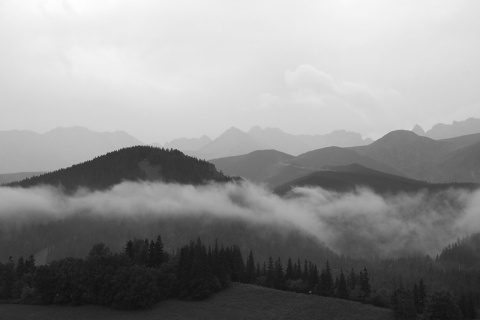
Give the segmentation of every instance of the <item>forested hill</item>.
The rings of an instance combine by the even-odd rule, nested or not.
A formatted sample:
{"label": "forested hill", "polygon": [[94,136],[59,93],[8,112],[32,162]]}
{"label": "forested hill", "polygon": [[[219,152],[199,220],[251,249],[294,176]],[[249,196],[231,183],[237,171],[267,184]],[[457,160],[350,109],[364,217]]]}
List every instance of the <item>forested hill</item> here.
{"label": "forested hill", "polygon": [[159,148],[148,146],[135,146],[114,151],[85,162],[66,168],[10,184],[9,186],[29,187],[39,185],[45,185],[62,186],[67,191],[73,191],[81,187],[86,187],[91,189],[100,190],[106,189],[123,181],[155,181],[172,182],[186,184],[199,184],[209,181],[225,182],[231,180],[231,178],[216,170],[215,166],[211,163],[188,156],[177,150]]}

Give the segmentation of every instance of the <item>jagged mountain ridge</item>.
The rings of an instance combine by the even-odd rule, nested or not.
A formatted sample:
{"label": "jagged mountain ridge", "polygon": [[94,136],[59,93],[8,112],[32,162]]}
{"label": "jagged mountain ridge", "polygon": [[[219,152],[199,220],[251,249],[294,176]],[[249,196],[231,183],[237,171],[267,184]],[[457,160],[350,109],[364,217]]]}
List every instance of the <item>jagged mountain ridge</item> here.
{"label": "jagged mountain ridge", "polygon": [[[298,155],[313,150],[325,147],[332,146],[346,147],[364,145],[371,143],[371,138],[363,139],[360,134],[343,130],[334,131],[328,134],[320,135],[295,135],[287,133],[277,128],[268,128],[263,129],[258,126],[254,126],[249,131],[244,132],[239,129],[232,127],[215,139],[204,145],[194,150],[191,146],[181,145],[179,141],[175,140],[164,145],[167,147],[175,146],[180,150],[190,155],[209,160],[232,156],[242,155],[253,151],[273,149],[287,154]],[[192,139],[186,139],[181,142],[192,143],[198,140]]]}
{"label": "jagged mountain ridge", "polygon": [[426,131],[417,124],[412,130],[416,134],[439,140],[440,139],[446,139],[451,138],[478,133],[480,133],[480,119],[476,118],[469,118],[463,121],[454,121],[450,124],[439,123],[434,125],[432,128]]}

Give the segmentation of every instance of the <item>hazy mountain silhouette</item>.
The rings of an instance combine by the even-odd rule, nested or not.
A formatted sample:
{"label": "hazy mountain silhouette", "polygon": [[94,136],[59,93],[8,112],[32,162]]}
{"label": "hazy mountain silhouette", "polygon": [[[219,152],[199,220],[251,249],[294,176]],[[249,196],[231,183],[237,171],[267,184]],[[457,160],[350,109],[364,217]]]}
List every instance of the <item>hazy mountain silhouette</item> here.
{"label": "hazy mountain silhouette", "polygon": [[73,191],[81,187],[86,187],[92,189],[106,189],[124,181],[140,181],[144,180],[170,182],[189,184],[198,184],[209,181],[230,181],[231,179],[216,170],[214,165],[208,162],[190,157],[177,150],[162,149],[149,146],[136,146],[111,152],[104,155],[74,166],[23,180],[12,184],[14,186],[29,187],[39,185],[63,186],[67,191]]}
{"label": "hazy mountain silhouette", "polygon": [[233,126],[221,135],[205,146],[192,154],[204,159],[211,159],[245,154],[256,150],[269,149],[268,145],[257,140],[251,137],[246,133],[234,127]]}
{"label": "hazy mountain silhouette", "polygon": [[349,148],[362,155],[367,156],[382,163],[387,163],[407,177],[432,182],[480,182],[480,165],[478,159],[478,143],[480,143],[480,134],[476,134],[441,140],[434,140],[430,138],[417,135],[410,131],[399,130],[391,132],[367,146]]}
{"label": "hazy mountain silhouette", "polygon": [[12,182],[24,180],[24,179],[43,174],[46,172],[17,172],[19,173],[0,174],[0,185],[10,183]]}
{"label": "hazy mountain silhouette", "polygon": [[473,134],[480,133],[480,119],[476,118],[469,118],[463,121],[455,121],[451,124],[444,124],[442,123],[436,124],[429,130],[425,131],[417,124],[412,130],[414,133],[434,139],[446,139],[460,136]]}
{"label": "hazy mountain silhouette", "polygon": [[352,164],[358,164],[371,169],[394,175],[407,177],[411,179],[422,180],[435,183],[458,182],[480,182],[480,134],[476,134],[441,140],[435,140],[417,135],[410,131],[400,130],[391,132],[380,139],[369,145],[349,148],[329,147],[310,151],[295,157],[284,154],[274,150],[264,150],[250,153],[245,155],[211,160],[217,167],[231,175],[237,175],[253,181],[266,183],[271,187],[276,187],[312,173],[333,166],[346,166]]}
{"label": "hazy mountain silhouette", "polygon": [[183,138],[175,139],[171,141],[164,144],[165,149],[166,148],[170,148],[177,149],[183,152],[194,151],[198,150],[205,146],[211,142],[212,142],[212,139],[205,135],[201,136],[203,137],[197,138]]}
{"label": "hazy mountain silhouette", "polygon": [[236,128],[232,127],[220,136],[205,146],[195,151],[180,149],[189,154],[206,159],[214,159],[245,154],[257,150],[265,150],[272,149],[289,154],[298,155],[316,149],[331,146],[337,146],[344,147],[364,145],[371,143],[372,139],[363,139],[360,134],[341,130],[335,131],[331,133],[323,135],[295,135],[286,133],[277,128],[267,128],[263,129],[257,126],[251,128],[248,132],[244,132]]}
{"label": "hazy mountain silhouette", "polygon": [[54,170],[88,160],[94,157],[107,152],[131,146],[144,144],[142,142],[122,131],[110,132],[96,132],[80,127],[72,127],[68,128],[57,128],[43,134],[36,133],[31,131],[0,131],[0,138],[0,173],[49,171]]}
{"label": "hazy mountain silhouette", "polygon": [[311,150],[307,144],[296,136],[286,133],[279,129],[275,128],[267,128],[263,129],[258,126],[254,126],[247,133],[251,138],[266,146],[270,149],[277,150],[289,154],[296,155],[305,152],[305,150]]}

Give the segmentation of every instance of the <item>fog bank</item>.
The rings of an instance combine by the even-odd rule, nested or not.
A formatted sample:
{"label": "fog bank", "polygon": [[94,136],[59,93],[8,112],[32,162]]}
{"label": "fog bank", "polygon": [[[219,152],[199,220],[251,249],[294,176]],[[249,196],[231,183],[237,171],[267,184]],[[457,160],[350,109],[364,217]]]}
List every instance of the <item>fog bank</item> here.
{"label": "fog bank", "polygon": [[248,182],[199,186],[156,183],[142,183],[124,182],[106,191],[80,190],[73,195],[66,195],[59,189],[45,186],[27,189],[0,187],[0,225],[5,233],[28,223],[42,223],[66,218],[78,213],[87,212],[93,215],[130,217],[134,219],[148,219],[152,217],[204,215],[226,219],[242,219],[250,223],[266,225],[275,228],[294,228],[314,237],[340,254],[396,256],[410,254],[436,254],[448,243],[458,238],[480,230],[480,191],[473,192],[456,190],[450,190],[433,195],[421,192],[413,195],[380,196],[366,189],[360,189],[355,192],[341,194],[317,188],[295,188],[287,198],[281,198],[262,187]]}

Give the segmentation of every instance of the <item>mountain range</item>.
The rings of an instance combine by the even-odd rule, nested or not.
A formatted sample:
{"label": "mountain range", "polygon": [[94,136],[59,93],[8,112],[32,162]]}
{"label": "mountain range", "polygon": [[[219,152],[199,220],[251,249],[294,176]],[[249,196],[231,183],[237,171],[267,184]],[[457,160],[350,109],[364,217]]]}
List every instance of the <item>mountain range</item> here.
{"label": "mountain range", "polygon": [[469,118],[463,121],[453,121],[452,124],[446,124],[440,123],[436,124],[430,129],[426,131],[419,125],[415,125],[412,131],[418,135],[428,137],[434,139],[445,139],[452,138],[465,135],[480,133],[480,119],[476,118]]}
{"label": "mountain range", "polygon": [[[195,150],[179,149],[190,155],[205,159],[212,159],[230,156],[235,156],[245,154],[257,150],[274,149],[289,154],[298,155],[311,150],[331,146],[338,146],[343,147],[365,145],[373,142],[369,138],[363,139],[361,135],[357,133],[340,130],[324,135],[295,135],[286,133],[277,128],[267,128],[263,129],[257,126],[252,128],[248,132],[244,132],[234,127],[232,127],[215,139]],[[181,147],[187,142],[182,140],[170,145]],[[199,140],[188,140],[193,145]],[[205,138],[201,141],[208,142]]]}
{"label": "mountain range", "polygon": [[55,170],[76,164],[93,158],[102,154],[122,148],[143,144],[142,142],[123,131],[107,132],[95,132],[82,127],[71,127],[69,128],[57,128],[42,134],[31,131],[23,131],[13,130],[0,132],[0,173],[35,172],[42,172]]}
{"label": "mountain range", "polygon": [[423,181],[431,183],[448,183],[455,182],[480,183],[480,134],[476,134],[441,140],[435,140],[418,135],[410,131],[400,130],[391,132],[369,145],[347,148],[329,147],[307,152],[296,157],[273,150],[266,150],[256,151],[245,155],[209,160],[220,170],[230,175],[237,175],[256,182],[264,183],[274,188],[321,170],[325,171],[334,166],[347,166],[355,164],[377,171],[400,177]]}

